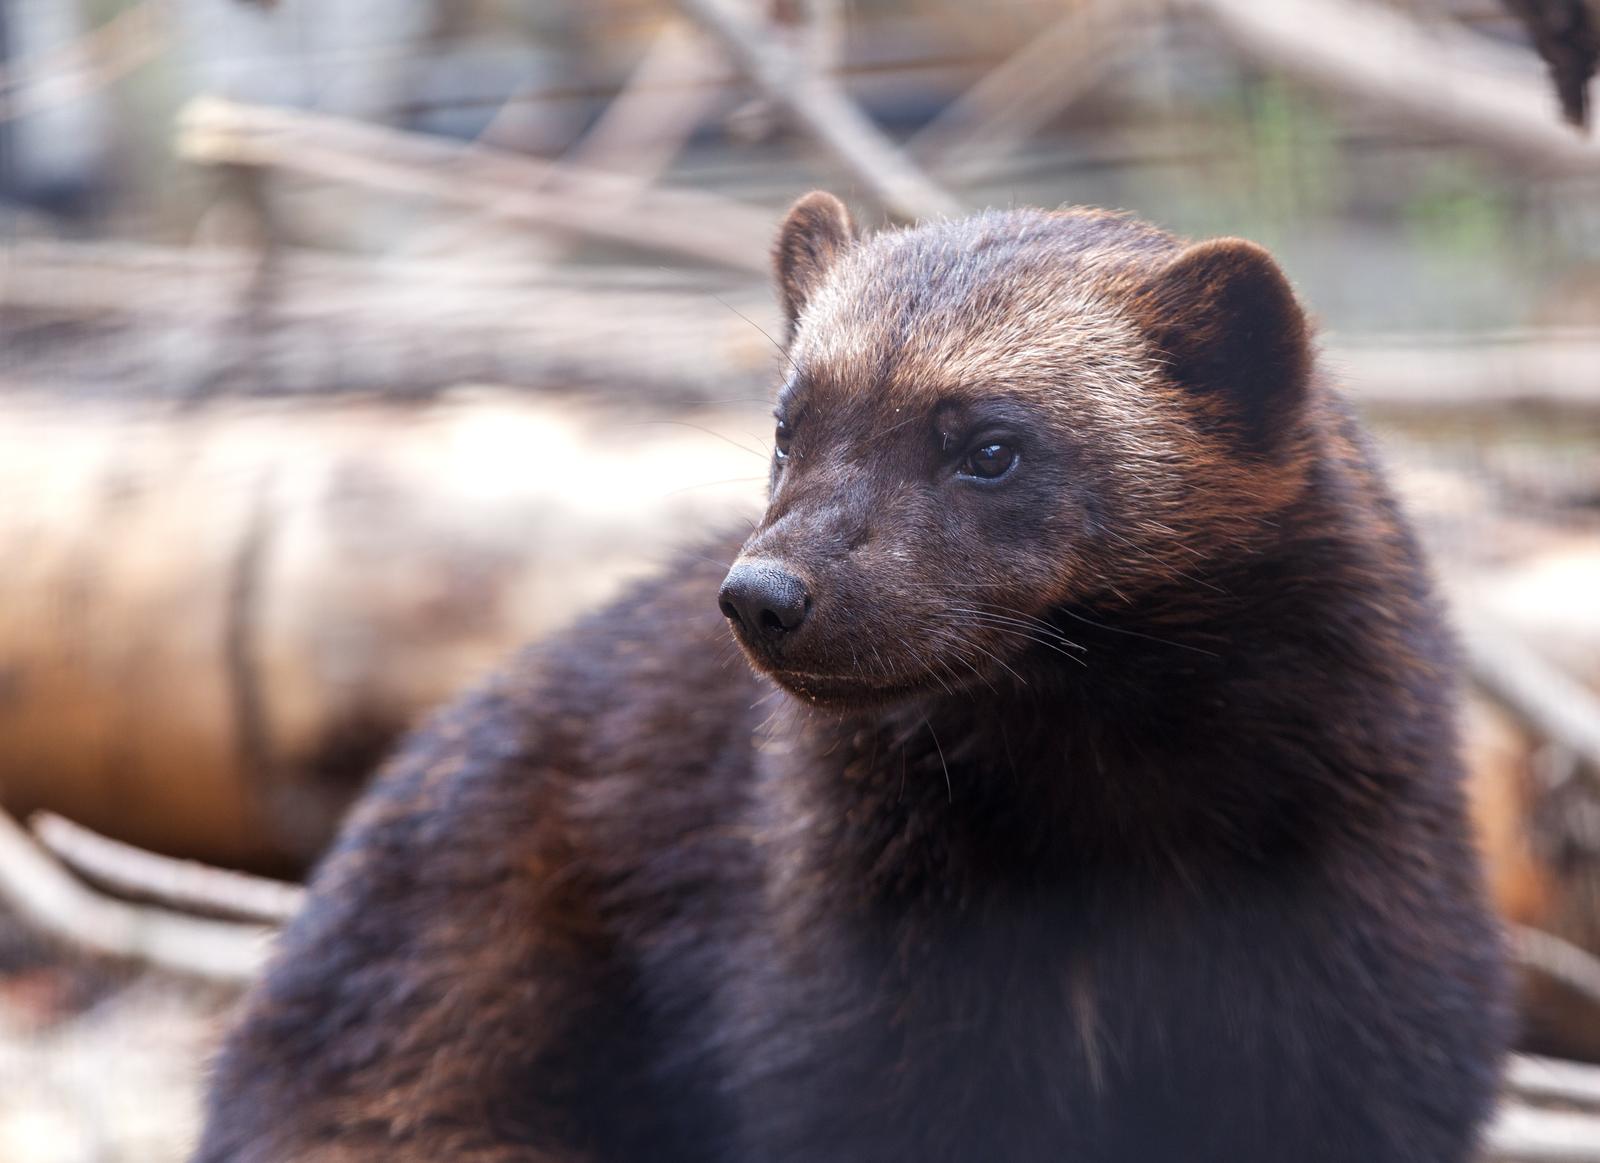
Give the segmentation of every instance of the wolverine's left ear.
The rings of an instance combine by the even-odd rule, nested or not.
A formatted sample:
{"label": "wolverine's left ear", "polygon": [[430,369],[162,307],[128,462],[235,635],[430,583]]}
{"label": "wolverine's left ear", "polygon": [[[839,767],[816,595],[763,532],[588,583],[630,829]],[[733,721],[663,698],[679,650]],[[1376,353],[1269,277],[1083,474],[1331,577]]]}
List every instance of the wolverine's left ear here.
{"label": "wolverine's left ear", "polygon": [[1312,361],[1310,327],[1283,272],[1265,249],[1243,239],[1226,238],[1199,243],[1185,250],[1151,278],[1135,297],[1135,314],[1176,380],[1199,396],[1224,426],[1239,431],[1252,446],[1265,451],[1297,416],[1307,390]]}
{"label": "wolverine's left ear", "polygon": [[805,305],[822,282],[827,272],[853,241],[853,226],[848,210],[833,194],[818,190],[803,196],[790,209],[780,229],[774,252],[775,273],[785,315],[786,339],[792,339],[796,322]]}

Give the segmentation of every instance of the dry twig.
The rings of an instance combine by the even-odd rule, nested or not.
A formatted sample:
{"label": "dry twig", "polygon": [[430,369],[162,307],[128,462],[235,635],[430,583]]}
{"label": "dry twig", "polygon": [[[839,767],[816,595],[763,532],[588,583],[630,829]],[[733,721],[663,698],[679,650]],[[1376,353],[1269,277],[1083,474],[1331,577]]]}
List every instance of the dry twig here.
{"label": "dry twig", "polygon": [[202,919],[150,906],[135,905],[96,893],[51,859],[9,815],[0,810],[0,897],[27,920],[45,931],[84,948],[107,955],[138,960],[172,971],[240,985],[252,979],[263,966],[274,929],[268,926]]}
{"label": "dry twig", "polygon": [[678,0],[678,7],[721,42],[740,68],[774,103],[782,107],[895,214],[910,219],[959,214],[961,203],[924,173],[843,92],[831,77],[805,66],[805,62],[774,43],[728,0]]}
{"label": "dry twig", "polygon": [[140,896],[181,909],[223,914],[242,919],[281,924],[292,918],[305,898],[302,886],[164,856],[99,834],[53,813],[41,812],[33,816],[30,826],[42,844],[70,867],[119,892]]}

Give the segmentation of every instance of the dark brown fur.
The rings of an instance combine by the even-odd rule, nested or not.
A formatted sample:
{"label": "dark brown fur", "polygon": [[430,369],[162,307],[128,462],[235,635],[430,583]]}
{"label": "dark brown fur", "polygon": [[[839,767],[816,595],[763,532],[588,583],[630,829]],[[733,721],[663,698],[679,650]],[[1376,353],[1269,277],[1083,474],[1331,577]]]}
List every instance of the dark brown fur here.
{"label": "dark brown fur", "polygon": [[[1314,371],[1306,320],[1270,257],[1237,240],[1189,246],[1136,221],[1092,211],[998,213],[855,241],[838,202],[818,194],[799,203],[779,242],[780,289],[794,316],[780,411],[790,432],[766,517],[748,540],[708,546],[516,665],[418,734],[355,814],[218,1063],[201,1163],[387,1160],[1004,1160],[1430,1163],[1466,1160],[1491,1103],[1506,1031],[1500,942],[1485,909],[1458,790],[1452,656],[1422,561],[1344,405]],[[806,620],[781,636],[742,635],[753,672],[733,657],[715,595],[734,554],[804,582]],[[962,474],[974,443],[999,439],[1020,452],[1011,474],[987,484]]]}

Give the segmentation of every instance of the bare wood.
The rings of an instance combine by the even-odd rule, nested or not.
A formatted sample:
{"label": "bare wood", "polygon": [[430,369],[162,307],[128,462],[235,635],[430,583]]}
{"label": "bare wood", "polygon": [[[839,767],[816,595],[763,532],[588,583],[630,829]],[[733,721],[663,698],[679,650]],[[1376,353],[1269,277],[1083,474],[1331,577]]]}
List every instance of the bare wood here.
{"label": "bare wood", "polygon": [[1447,23],[1426,26],[1398,11],[1362,0],[1176,0],[1176,8],[1203,14],[1246,55],[1347,98],[1372,102],[1418,124],[1467,142],[1478,143],[1545,173],[1586,173],[1600,170],[1600,141],[1579,134],[1560,122],[1537,59]]}
{"label": "bare wood", "polygon": [[677,0],[678,7],[724,46],[743,72],[776,104],[783,108],[896,215],[909,219],[955,215],[962,209],[958,200],[929,177],[844,94],[832,77],[804,66],[803,59],[777,46],[729,0]]}
{"label": "bare wood", "polygon": [[1500,630],[1490,618],[1468,610],[1460,620],[1460,631],[1474,680],[1489,694],[1517,714],[1534,732],[1578,758],[1593,778],[1600,779],[1600,701],[1584,686],[1544,660],[1511,633]]}
{"label": "bare wood", "polygon": [[[476,144],[463,144],[316,113],[202,98],[190,103],[181,116],[178,149],[188,159],[202,163],[270,166],[322,179],[352,183],[392,193],[469,206],[507,221],[524,222],[751,271],[765,271],[775,215],[726,198],[696,191],[653,188],[641,192],[632,178],[512,154]],[[633,197],[635,203],[627,214],[614,212],[614,204]]]}
{"label": "bare wood", "polygon": [[1510,1091],[1531,1102],[1557,1102],[1576,1106],[1589,1110],[1600,1111],[1600,1066],[1556,1059],[1519,1055],[1513,1057],[1508,1066],[1505,1082]]}
{"label": "bare wood", "polygon": [[160,968],[238,985],[251,980],[263,967],[274,930],[268,926],[201,919],[150,906],[131,905],[94,892],[51,859],[9,815],[0,810],[0,897],[39,929],[98,953],[142,961]]}
{"label": "bare wood", "polygon": [[1600,1117],[1589,1114],[1543,1110],[1516,1103],[1508,1103],[1501,1108],[1486,1136],[1487,1156],[1498,1163],[1600,1163]]}
{"label": "bare wood", "polygon": [[1011,153],[1060,114],[1147,41],[1156,26],[1146,3],[1121,3],[1114,0],[1070,0],[1069,13],[1038,34],[951,103],[907,143],[908,150],[936,171],[970,178],[990,171],[998,160]]}
{"label": "bare wood", "polygon": [[40,811],[31,818],[31,828],[42,844],[70,867],[117,891],[143,896],[180,909],[220,913],[238,918],[277,924],[286,922],[298,911],[305,894],[301,886],[165,856],[103,836],[54,813]]}

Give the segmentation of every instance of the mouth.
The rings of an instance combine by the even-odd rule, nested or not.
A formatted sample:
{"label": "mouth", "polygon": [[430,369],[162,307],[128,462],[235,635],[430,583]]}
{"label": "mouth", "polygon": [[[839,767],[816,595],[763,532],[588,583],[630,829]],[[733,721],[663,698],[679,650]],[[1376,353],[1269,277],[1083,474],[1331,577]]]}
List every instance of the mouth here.
{"label": "mouth", "polygon": [[820,675],[769,671],[770,677],[796,697],[817,706],[840,710],[871,708],[911,697],[921,690],[920,684],[906,683],[884,683],[865,680],[857,676]]}
{"label": "mouth", "polygon": [[810,704],[831,709],[860,709],[879,706],[911,697],[921,692],[928,684],[924,678],[889,677],[848,672],[824,672],[785,666],[746,648],[745,653],[756,670],[765,675],[791,694]]}

